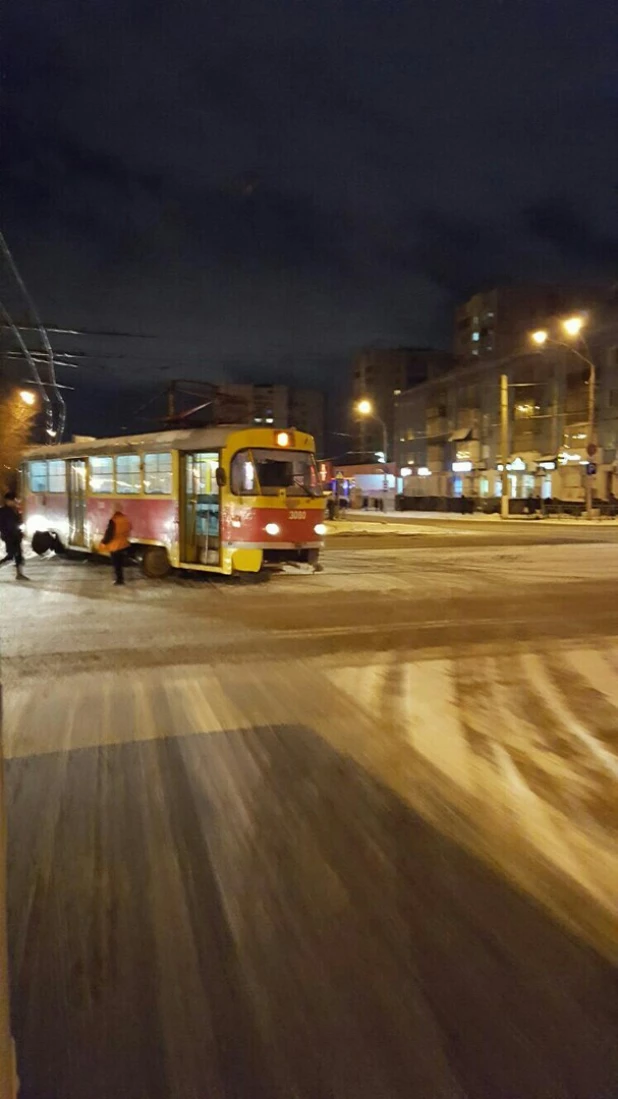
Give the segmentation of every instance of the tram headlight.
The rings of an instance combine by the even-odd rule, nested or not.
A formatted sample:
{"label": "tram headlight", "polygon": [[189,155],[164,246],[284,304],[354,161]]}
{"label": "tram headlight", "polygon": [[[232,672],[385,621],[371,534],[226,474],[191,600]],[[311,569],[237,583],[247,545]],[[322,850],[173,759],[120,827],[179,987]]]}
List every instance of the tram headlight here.
{"label": "tram headlight", "polygon": [[280,532],[280,528],[278,524],[274,523],[267,523],[264,529],[266,533],[271,536],[277,536]]}
{"label": "tram headlight", "polygon": [[314,526],[314,531],[317,535],[321,537],[326,535],[327,531],[325,524],[319,523]]}

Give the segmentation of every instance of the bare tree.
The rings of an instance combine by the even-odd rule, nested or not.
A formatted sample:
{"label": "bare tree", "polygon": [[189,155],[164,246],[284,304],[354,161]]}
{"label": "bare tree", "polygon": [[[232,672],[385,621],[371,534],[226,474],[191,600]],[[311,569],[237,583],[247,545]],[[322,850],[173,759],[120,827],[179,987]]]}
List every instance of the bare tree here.
{"label": "bare tree", "polygon": [[29,404],[25,402],[19,389],[0,382],[0,488],[4,492],[15,487],[21,455],[29,442],[37,414],[37,403]]}

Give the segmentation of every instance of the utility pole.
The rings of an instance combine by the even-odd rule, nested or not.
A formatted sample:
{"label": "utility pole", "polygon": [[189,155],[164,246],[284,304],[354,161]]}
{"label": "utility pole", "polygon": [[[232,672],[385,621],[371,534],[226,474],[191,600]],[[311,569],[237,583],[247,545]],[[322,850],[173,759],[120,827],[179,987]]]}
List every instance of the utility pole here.
{"label": "utility pole", "polygon": [[383,507],[386,511],[386,507],[388,495],[388,470],[387,466],[388,462],[388,434],[386,425],[383,419],[376,417],[379,421],[381,423],[383,436],[384,470],[383,481]]}
{"label": "utility pole", "polygon": [[508,378],[507,374],[502,374],[500,380],[500,413],[502,470],[501,479],[502,488],[501,497],[501,519],[509,519],[509,487],[507,466],[509,453],[509,405]]}
{"label": "utility pole", "polygon": [[[587,452],[589,464],[596,455],[595,442],[595,402],[596,380],[596,367],[594,362],[590,358],[589,364],[588,399],[588,437]],[[593,483],[593,477],[586,468],[586,510],[587,520],[591,520],[593,516],[593,498],[592,493]]]}

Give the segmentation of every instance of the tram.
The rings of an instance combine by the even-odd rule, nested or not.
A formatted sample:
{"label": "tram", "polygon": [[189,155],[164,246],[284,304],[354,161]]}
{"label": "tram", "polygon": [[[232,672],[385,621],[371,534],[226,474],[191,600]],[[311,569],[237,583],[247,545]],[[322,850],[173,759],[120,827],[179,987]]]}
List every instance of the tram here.
{"label": "tram", "polygon": [[36,552],[70,549],[87,553],[106,552],[100,544],[111,513],[120,508],[132,524],[132,550],[149,578],[163,578],[172,568],[225,574],[256,573],[267,567],[300,562],[316,566],[326,530],[324,523],[324,501],[317,473],[313,437],[295,429],[212,426],[30,448],[24,455],[22,477],[25,529]]}

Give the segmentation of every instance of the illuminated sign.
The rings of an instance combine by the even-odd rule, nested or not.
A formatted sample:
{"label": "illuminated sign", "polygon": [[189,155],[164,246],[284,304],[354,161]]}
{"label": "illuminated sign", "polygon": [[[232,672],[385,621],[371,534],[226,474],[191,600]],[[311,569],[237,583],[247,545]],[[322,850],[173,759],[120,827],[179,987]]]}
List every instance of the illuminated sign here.
{"label": "illuminated sign", "polygon": [[472,472],[473,465],[471,461],[457,461],[452,463],[452,471],[455,473],[468,473]]}

